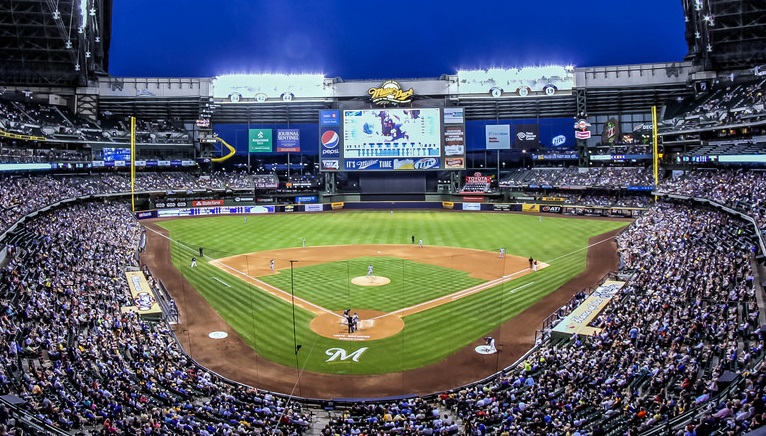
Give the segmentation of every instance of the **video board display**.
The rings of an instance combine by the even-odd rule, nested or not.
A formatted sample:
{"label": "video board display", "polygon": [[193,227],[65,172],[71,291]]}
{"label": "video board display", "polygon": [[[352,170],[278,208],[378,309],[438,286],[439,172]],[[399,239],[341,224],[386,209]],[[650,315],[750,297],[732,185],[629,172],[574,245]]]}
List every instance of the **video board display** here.
{"label": "video board display", "polygon": [[379,109],[323,110],[320,114],[320,168],[324,171],[369,171],[465,169],[465,125],[463,108],[381,108]]}

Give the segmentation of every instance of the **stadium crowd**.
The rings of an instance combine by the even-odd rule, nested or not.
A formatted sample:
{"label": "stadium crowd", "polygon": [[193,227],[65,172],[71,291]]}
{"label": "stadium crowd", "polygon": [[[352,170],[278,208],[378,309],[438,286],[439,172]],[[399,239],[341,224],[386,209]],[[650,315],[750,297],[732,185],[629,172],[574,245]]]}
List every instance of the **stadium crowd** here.
{"label": "stadium crowd", "polygon": [[[480,384],[443,393],[434,398],[416,398],[354,405],[321,431],[327,435],[385,434],[593,434],[643,431],[699,406],[702,411],[689,428],[689,434],[705,434],[706,428],[739,433],[762,425],[766,416],[764,369],[758,368],[746,375],[746,388],[718,402],[716,381],[726,371],[740,372],[762,357],[764,344],[759,327],[746,223],[724,213],[662,203],[655,205],[618,238],[623,271],[634,275],[592,325],[602,330],[593,336],[539,342],[522,364]],[[227,383],[187,359],[166,324],[149,322],[122,308],[131,305],[122,268],[133,265],[141,229],[123,204],[112,202],[78,203],[43,213],[25,223],[0,280],[2,306],[0,320],[0,392],[21,395],[37,418],[69,432],[96,430],[104,434],[253,434],[284,425],[284,432],[301,433],[312,419],[300,406],[255,389]],[[63,198],[124,188],[124,176],[113,175],[79,179],[44,177],[8,178],[0,190],[5,223]],[[666,191],[702,195],[727,203],[763,204],[762,173],[734,172],[690,174],[665,186]],[[140,177],[147,188],[179,187],[185,176],[147,175]],[[226,183],[238,175],[212,175],[207,182]],[[0,410],[0,426],[14,424]]]}
{"label": "stadium crowd", "polygon": [[124,204],[92,202],[74,205],[47,212],[25,223],[21,245],[16,246],[8,264],[2,271],[2,309],[0,345],[0,390],[17,394],[25,400],[35,416],[50,425],[72,431],[96,430],[102,434],[255,434],[282,425],[287,433],[299,433],[308,426],[310,417],[283,400],[255,389],[226,383],[194,364],[186,357],[166,324],[141,320],[135,311],[123,309],[133,305],[123,273],[125,266],[137,266],[135,260],[141,229]]}
{"label": "stadium crowd", "polygon": [[692,171],[680,177],[666,180],[658,187],[658,192],[679,194],[694,197],[700,197],[709,199],[738,210],[754,218],[762,231],[766,231],[766,171],[750,171],[742,169],[719,169],[707,171]]}
{"label": "stadium crowd", "polygon": [[[461,422],[461,431],[469,435],[500,434],[524,435],[543,434],[637,434],[697,406],[705,405],[717,413],[720,405],[710,402],[718,388],[716,382],[724,370],[741,370],[762,354],[764,343],[758,329],[758,314],[747,250],[743,249],[736,237],[744,224],[720,212],[690,211],[687,207],[663,204],[652,209],[618,238],[625,269],[634,271],[635,275],[594,323],[601,331],[590,337],[574,337],[565,341],[548,341],[540,343],[520,366],[484,383],[440,394],[438,398],[442,406],[452,411],[455,417],[436,417],[431,406],[411,400],[353,408],[349,415],[336,420],[332,428],[336,434],[405,433],[409,430],[423,434],[453,434],[455,418]],[[758,409],[748,402],[744,392],[731,401],[741,405],[734,414],[723,416],[712,424],[708,420],[691,425],[701,435],[703,426],[729,427],[742,431],[762,425],[766,407],[762,401]],[[750,410],[749,415],[739,415],[740,410]]]}
{"label": "stadium crowd", "polygon": [[612,187],[641,186],[653,186],[653,179],[651,169],[642,167],[598,167],[585,170],[575,167],[569,167],[564,169],[554,168],[521,169],[506,176],[499,182],[500,187],[508,187],[547,186],[553,187],[572,186],[591,186]]}

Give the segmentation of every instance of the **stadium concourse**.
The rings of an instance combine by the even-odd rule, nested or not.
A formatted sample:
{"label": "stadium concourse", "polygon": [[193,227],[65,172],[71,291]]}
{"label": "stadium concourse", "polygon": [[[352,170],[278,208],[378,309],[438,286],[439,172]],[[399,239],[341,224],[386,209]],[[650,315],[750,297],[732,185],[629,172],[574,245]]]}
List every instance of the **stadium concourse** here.
{"label": "stadium concourse", "polygon": [[[183,352],[166,321],[151,322],[119,309],[130,299],[121,267],[137,266],[136,254],[141,240],[141,228],[123,202],[77,200],[29,217],[6,239],[10,253],[0,281],[2,292],[0,391],[20,397],[29,413],[46,425],[69,433],[220,434],[285,433],[362,434],[383,432],[389,434],[630,434],[669,427],[686,434],[743,433],[763,425],[766,418],[763,318],[756,297],[760,277],[754,267],[756,233],[740,213],[758,221],[762,233],[764,228],[763,173],[738,170],[698,171],[660,186],[661,192],[706,198],[731,208],[731,212],[690,200],[658,201],[618,238],[622,275],[631,279],[593,323],[603,330],[598,336],[553,340],[547,330],[521,362],[482,382],[428,396],[347,404],[319,425],[306,404],[276,394],[230,382],[196,364]],[[24,216],[64,199],[125,191],[125,177],[112,175],[71,178],[40,176],[6,179],[0,190],[6,228]],[[194,189],[204,182],[186,174],[168,173],[141,176],[146,189]],[[20,431],[33,425],[18,411],[1,407],[0,432]],[[238,183],[238,175],[226,174],[203,183]],[[556,313],[559,320],[585,296],[581,294]]]}

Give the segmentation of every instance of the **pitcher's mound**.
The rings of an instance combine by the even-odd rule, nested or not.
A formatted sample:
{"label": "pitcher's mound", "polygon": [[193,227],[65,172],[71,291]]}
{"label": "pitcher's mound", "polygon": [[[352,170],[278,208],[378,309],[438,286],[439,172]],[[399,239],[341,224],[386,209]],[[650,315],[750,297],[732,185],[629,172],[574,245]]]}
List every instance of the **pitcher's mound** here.
{"label": "pitcher's mound", "polygon": [[356,277],[351,280],[351,283],[356,285],[363,286],[381,286],[390,283],[390,279],[385,277],[377,276],[372,276],[362,276]]}

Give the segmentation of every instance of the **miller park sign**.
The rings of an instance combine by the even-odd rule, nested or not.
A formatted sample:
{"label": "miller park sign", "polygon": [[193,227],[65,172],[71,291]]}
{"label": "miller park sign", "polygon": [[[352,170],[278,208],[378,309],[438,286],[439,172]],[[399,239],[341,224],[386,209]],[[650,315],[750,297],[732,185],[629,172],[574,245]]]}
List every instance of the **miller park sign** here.
{"label": "miller park sign", "polygon": [[396,105],[408,103],[412,101],[412,97],[414,93],[413,89],[403,90],[402,86],[397,81],[391,80],[387,80],[379,87],[371,87],[368,91],[372,102],[381,105],[387,105],[392,104]]}

